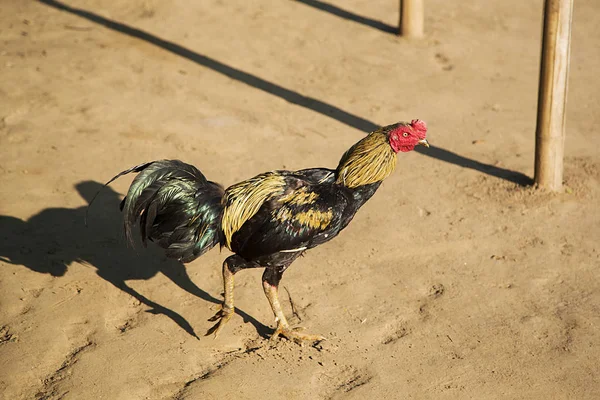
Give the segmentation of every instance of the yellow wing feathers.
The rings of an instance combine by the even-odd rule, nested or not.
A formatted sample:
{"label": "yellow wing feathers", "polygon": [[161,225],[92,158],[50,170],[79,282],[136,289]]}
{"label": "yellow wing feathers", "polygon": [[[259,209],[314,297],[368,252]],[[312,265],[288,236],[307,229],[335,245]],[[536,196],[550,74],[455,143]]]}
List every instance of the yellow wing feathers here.
{"label": "yellow wing feathers", "polygon": [[293,207],[309,204],[313,204],[320,197],[317,193],[309,191],[305,188],[301,188],[280,199],[282,206],[275,214],[275,218],[282,223],[293,219],[302,225],[315,229],[326,229],[333,218],[333,212],[330,210],[323,211],[316,209],[309,209],[306,211],[294,212]]}
{"label": "yellow wing feathers", "polygon": [[307,191],[306,187],[301,189],[294,191],[288,195],[281,198],[280,202],[288,204],[297,206],[302,205],[313,203],[320,196],[316,193]]}
{"label": "yellow wing feathers", "polygon": [[295,214],[293,218],[301,224],[309,227],[310,228],[323,230],[327,228],[331,222],[333,218],[333,214],[332,210],[322,211],[310,209],[308,211]]}
{"label": "yellow wing feathers", "polygon": [[233,234],[239,230],[245,222],[254,216],[265,202],[274,196],[280,195],[284,193],[285,185],[284,177],[274,172],[267,172],[232,186],[226,190],[223,200],[224,207],[222,221],[222,229],[224,234],[227,247],[231,249],[231,242]]}
{"label": "yellow wing feathers", "polygon": [[226,190],[223,200],[224,206],[222,220],[222,228],[225,238],[225,244],[230,250],[233,235],[249,220],[258,212],[265,202],[279,197],[278,201],[281,206],[273,212],[273,217],[280,222],[296,221],[300,224],[313,229],[326,229],[333,219],[333,211],[327,210],[310,209],[299,212],[294,208],[314,203],[319,198],[319,194],[302,187],[287,194],[285,178],[276,172],[268,172],[232,186]]}

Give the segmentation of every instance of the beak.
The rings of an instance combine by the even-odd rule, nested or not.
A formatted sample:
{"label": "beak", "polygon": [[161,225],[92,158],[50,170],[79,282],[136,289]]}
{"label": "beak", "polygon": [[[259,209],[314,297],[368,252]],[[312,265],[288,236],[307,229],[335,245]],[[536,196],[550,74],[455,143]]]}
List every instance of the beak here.
{"label": "beak", "polygon": [[428,148],[430,147],[430,146],[427,140],[426,139],[422,139],[418,141],[418,145],[422,145]]}

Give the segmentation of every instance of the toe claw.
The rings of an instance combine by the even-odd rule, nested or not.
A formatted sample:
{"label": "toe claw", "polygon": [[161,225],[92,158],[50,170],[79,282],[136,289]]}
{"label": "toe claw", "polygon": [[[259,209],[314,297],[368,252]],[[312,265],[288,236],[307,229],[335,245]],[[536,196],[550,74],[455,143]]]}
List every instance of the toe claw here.
{"label": "toe claw", "polygon": [[222,310],[219,310],[215,315],[208,319],[208,321],[212,322],[220,320],[223,316]]}
{"label": "toe claw", "polygon": [[209,336],[214,333],[215,337],[214,335],[215,339],[218,335],[218,332],[220,327],[220,323],[217,323],[208,329],[204,336]]}
{"label": "toe claw", "polygon": [[282,336],[302,346],[303,346],[305,342],[313,343],[317,343],[321,341],[326,340],[326,338],[320,335],[315,335],[304,333],[299,333],[306,328],[300,327],[291,329],[288,327],[284,327],[278,326],[277,328],[271,337],[269,341],[274,341],[280,336]]}
{"label": "toe claw", "polygon": [[215,339],[217,338],[220,332],[224,326],[229,320],[233,314],[233,308],[223,307],[212,317],[207,320],[212,322],[217,321],[215,325],[208,329],[205,335],[206,336],[213,334]]}
{"label": "toe claw", "polygon": [[272,335],[270,336],[269,341],[272,342],[276,341],[283,332],[281,327],[278,326]]}

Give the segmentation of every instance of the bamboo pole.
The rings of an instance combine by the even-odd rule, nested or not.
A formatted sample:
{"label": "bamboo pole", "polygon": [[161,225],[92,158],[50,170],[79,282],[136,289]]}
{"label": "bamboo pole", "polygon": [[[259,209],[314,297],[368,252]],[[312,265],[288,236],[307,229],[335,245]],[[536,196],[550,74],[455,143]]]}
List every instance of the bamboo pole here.
{"label": "bamboo pole", "polygon": [[424,0],[400,0],[400,23],[399,34],[403,36],[412,37],[422,37],[424,33]]}
{"label": "bamboo pole", "polygon": [[538,100],[538,109],[536,133],[535,168],[534,180],[539,186],[555,191],[562,190],[565,131],[565,113],[567,98],[568,78],[570,58],[570,46],[573,0],[545,0],[544,13],[544,22]]}

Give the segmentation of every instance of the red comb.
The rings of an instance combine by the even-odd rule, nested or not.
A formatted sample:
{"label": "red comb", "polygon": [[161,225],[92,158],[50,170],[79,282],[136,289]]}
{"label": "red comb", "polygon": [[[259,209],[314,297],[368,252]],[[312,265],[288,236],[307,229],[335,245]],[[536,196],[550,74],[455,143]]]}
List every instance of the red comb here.
{"label": "red comb", "polygon": [[427,131],[427,126],[425,122],[425,121],[417,119],[411,121],[411,126],[419,138],[424,139],[426,135]]}
{"label": "red comb", "polygon": [[427,126],[425,121],[417,119],[413,120],[412,120],[410,125],[416,130],[418,131],[425,132],[427,131]]}

